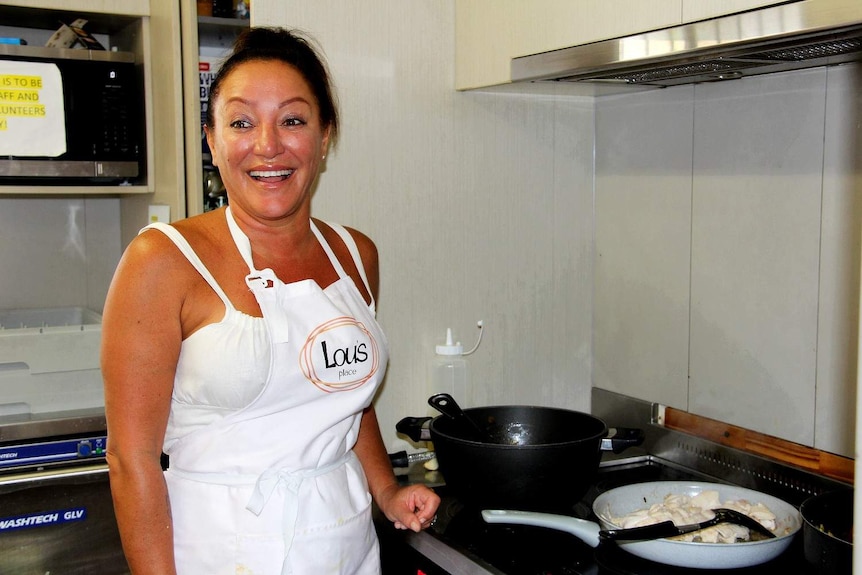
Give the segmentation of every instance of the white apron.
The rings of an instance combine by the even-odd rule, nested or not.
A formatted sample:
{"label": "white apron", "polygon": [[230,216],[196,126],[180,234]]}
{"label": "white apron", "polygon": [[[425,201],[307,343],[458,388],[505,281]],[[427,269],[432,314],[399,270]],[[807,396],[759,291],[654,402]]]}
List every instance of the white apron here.
{"label": "white apron", "polygon": [[[312,279],[284,285],[269,269],[254,269],[249,241],[226,210],[231,234],[250,270],[246,281],[261,307],[270,349],[268,375],[260,393],[252,402],[165,445],[171,464],[165,475],[169,491],[175,535],[175,553],[178,575],[269,575],[378,574],[380,570],[378,545],[371,518],[371,500],[363,470],[352,450],[357,437],[362,410],[370,404],[388,360],[386,339],[374,317],[373,306],[368,306],[312,221],[312,228],[341,279],[322,290]],[[168,234],[230,307],[230,302],[179,233],[169,226],[154,226]],[[343,228],[333,226],[348,244],[359,269],[363,270],[354,242]],[[229,354],[232,350],[212,349],[212,354]]]}

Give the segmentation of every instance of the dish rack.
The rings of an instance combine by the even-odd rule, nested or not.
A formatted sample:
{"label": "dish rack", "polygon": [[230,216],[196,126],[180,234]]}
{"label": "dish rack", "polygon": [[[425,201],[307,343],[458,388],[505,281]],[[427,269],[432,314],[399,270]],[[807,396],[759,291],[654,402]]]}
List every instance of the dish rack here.
{"label": "dish rack", "polygon": [[0,310],[0,417],[104,407],[104,400],[99,362],[101,333],[101,314],[82,307]]}

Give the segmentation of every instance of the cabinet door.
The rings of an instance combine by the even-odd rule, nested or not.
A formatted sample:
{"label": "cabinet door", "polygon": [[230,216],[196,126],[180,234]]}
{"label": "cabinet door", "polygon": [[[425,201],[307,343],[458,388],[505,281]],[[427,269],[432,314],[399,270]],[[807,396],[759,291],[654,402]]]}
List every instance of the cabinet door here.
{"label": "cabinet door", "polygon": [[692,22],[745,11],[757,8],[773,5],[786,3],[781,0],[683,0],[682,9],[682,18],[683,22]]}
{"label": "cabinet door", "polygon": [[599,0],[528,0],[504,2],[493,0],[456,0],[456,89],[467,89],[511,83],[510,67],[512,58],[679,24],[681,15],[681,0],[618,0],[614,2]]}

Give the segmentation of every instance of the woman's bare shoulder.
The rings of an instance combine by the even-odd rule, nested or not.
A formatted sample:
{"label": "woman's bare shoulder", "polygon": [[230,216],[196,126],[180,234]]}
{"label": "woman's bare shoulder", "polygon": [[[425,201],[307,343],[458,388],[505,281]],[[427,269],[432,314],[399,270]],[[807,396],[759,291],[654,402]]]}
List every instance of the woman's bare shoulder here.
{"label": "woman's bare shoulder", "polygon": [[[350,235],[353,239],[362,257],[367,266],[373,259],[376,263],[377,255],[377,248],[373,240],[366,234],[352,227],[341,225]],[[334,230],[329,232],[332,224],[321,220],[315,219],[315,223],[322,229],[325,236],[329,242],[329,236],[336,237]],[[324,228],[319,224],[323,224]]]}

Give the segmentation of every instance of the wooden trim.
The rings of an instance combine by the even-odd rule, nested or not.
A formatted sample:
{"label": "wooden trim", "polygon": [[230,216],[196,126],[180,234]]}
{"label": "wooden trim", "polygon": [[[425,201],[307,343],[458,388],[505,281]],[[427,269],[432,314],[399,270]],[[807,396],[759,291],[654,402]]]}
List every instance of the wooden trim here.
{"label": "wooden trim", "polygon": [[724,445],[796,466],[827,477],[852,484],[854,480],[854,460],[799,444],[683,411],[674,408],[666,407],[664,413],[663,424],[666,428],[680,431]]}

